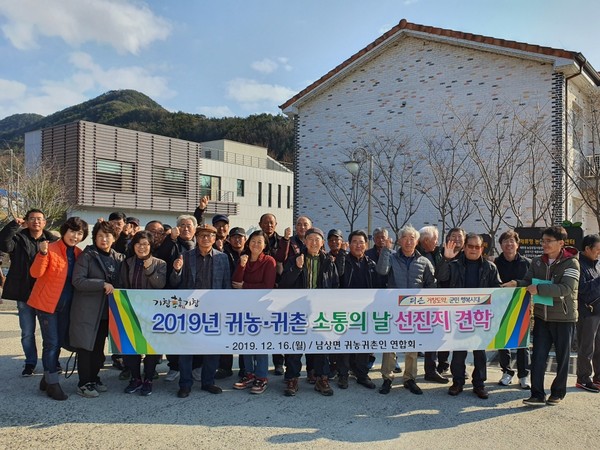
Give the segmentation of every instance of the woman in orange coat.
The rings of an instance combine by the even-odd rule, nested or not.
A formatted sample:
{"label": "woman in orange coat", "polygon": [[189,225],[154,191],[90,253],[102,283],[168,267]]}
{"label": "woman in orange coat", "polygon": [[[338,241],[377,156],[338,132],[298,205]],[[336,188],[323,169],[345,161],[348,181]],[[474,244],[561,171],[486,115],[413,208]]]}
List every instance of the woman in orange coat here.
{"label": "woman in orange coat", "polygon": [[88,231],[88,224],[78,217],[71,217],[60,228],[61,239],[52,243],[45,241],[40,242],[38,252],[30,269],[31,276],[37,279],[27,304],[35,309],[39,320],[43,343],[42,360],[44,371],[44,375],[40,383],[40,390],[45,391],[48,396],[56,400],[64,400],[68,398],[60,386],[58,379],[58,369],[57,365],[61,347],[67,345],[69,325],[70,306],[73,294],[73,287],[71,281],[75,260],[82,251],[75,246],[87,237]]}

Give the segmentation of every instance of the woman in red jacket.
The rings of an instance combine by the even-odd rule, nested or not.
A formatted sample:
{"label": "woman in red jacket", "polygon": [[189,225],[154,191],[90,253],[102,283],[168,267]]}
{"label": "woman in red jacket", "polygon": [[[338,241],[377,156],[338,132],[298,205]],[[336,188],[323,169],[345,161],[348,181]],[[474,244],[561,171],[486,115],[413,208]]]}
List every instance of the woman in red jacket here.
{"label": "woman in red jacket", "polygon": [[[271,289],[275,288],[276,270],[276,262],[274,258],[268,255],[269,249],[269,241],[267,235],[261,230],[257,230],[250,235],[232,278],[232,284],[234,288],[253,289]],[[234,384],[235,389],[244,389],[251,387],[251,394],[261,394],[267,389],[268,355],[243,355],[246,374],[240,381]]]}
{"label": "woman in red jacket", "polygon": [[45,241],[40,242],[38,252],[30,269],[31,276],[37,279],[27,303],[31,307],[35,309],[39,320],[43,343],[42,360],[44,371],[44,375],[40,383],[40,390],[45,391],[48,396],[56,400],[66,400],[68,397],[62,390],[58,380],[58,359],[61,347],[67,345],[68,338],[70,307],[73,294],[73,287],[71,281],[75,260],[82,251],[75,246],[87,237],[88,231],[88,224],[78,217],[71,217],[60,228],[61,239],[52,243]]}

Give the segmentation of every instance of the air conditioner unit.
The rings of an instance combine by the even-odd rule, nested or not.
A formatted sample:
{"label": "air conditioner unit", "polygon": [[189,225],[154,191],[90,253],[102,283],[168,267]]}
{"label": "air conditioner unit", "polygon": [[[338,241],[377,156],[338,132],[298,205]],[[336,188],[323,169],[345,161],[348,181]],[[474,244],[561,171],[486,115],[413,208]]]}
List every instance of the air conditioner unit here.
{"label": "air conditioner unit", "polygon": [[600,176],[600,155],[588,155],[590,156],[585,156],[585,160],[583,162],[583,174],[585,178],[592,178]]}

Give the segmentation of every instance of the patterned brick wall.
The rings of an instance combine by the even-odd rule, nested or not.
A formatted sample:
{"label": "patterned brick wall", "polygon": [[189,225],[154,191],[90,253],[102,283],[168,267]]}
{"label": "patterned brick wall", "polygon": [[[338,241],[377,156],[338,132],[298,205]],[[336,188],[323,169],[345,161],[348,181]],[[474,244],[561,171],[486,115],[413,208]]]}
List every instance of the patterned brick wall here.
{"label": "patterned brick wall", "polygon": [[[338,183],[351,183],[350,176],[342,164],[348,151],[363,146],[378,136],[409,140],[413,148],[411,152],[424,155],[424,136],[441,137],[463,117],[477,117],[479,112],[497,107],[518,109],[530,114],[537,114],[550,120],[553,114],[552,109],[561,107],[560,78],[554,75],[552,63],[521,58],[412,37],[403,37],[367,61],[357,66],[345,76],[299,105],[297,124],[297,146],[296,162],[297,174],[295,215],[308,215],[322,229],[337,228],[349,232],[348,225],[343,215],[331,200],[314,175],[317,168],[333,169],[339,174]],[[439,213],[425,200],[410,222],[417,227],[428,224],[438,225],[440,221]],[[470,231],[483,232],[479,217],[472,215],[465,225]],[[387,226],[380,213],[375,211],[373,226]],[[366,210],[357,222],[359,227],[366,228],[367,221]],[[560,132],[552,134],[554,146],[559,144]],[[560,189],[558,177],[555,188]]]}

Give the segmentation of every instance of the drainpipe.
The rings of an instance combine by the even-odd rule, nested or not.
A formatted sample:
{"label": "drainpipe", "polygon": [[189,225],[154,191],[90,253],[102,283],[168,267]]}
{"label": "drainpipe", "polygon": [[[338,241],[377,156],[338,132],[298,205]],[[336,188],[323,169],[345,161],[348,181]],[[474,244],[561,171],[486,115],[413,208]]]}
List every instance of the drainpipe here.
{"label": "drainpipe", "polygon": [[[565,128],[564,151],[564,167],[566,172],[568,165],[568,125],[569,121],[568,108],[568,81],[582,74],[583,67],[587,61],[583,55],[579,53],[575,61],[577,64],[577,59],[580,59],[578,72],[566,78],[565,79],[565,99],[564,103],[565,119]],[[565,179],[564,191],[566,196],[564,206],[564,215],[563,220],[569,220],[568,213],[568,178],[565,174],[564,181]]]}

